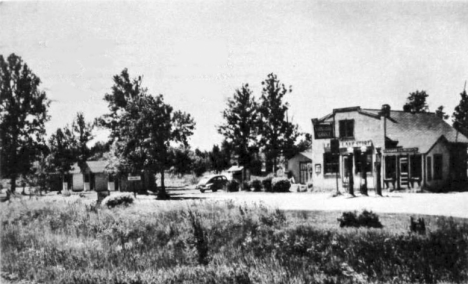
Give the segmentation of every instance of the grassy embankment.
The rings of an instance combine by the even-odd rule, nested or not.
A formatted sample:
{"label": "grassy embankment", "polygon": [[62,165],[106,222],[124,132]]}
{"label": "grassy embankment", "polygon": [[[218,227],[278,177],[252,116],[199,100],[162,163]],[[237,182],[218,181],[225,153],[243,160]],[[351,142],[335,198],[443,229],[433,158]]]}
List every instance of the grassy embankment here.
{"label": "grassy embankment", "polygon": [[2,205],[1,256],[3,275],[14,279],[25,279],[40,283],[292,283],[463,283],[468,282],[468,225],[463,221],[444,218],[426,217],[428,232],[424,235],[408,234],[409,217],[400,215],[382,215],[380,219],[385,229],[340,229],[336,220],[340,212],[282,212],[257,204],[249,207],[237,205],[230,201],[177,202],[173,201],[134,204],[127,208],[93,210],[80,201],[72,203],[35,201]]}

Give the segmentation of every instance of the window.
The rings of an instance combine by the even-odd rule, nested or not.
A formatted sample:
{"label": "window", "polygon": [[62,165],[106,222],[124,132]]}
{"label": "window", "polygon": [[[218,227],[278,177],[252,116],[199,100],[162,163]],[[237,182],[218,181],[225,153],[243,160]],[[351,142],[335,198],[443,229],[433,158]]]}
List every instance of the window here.
{"label": "window", "polygon": [[432,180],[432,159],[431,157],[427,157],[427,166],[426,164],[427,170],[427,180],[430,181]]}
{"label": "window", "polygon": [[420,178],[421,176],[421,168],[422,170],[421,163],[421,156],[419,155],[412,155],[414,156],[410,156],[411,172],[411,177],[416,178]]}
{"label": "window", "polygon": [[362,155],[365,155],[365,168],[366,172],[371,173],[372,171],[372,152],[371,150],[367,150],[364,154],[359,150],[355,152],[355,172],[357,173],[361,173]]}
{"label": "window", "polygon": [[434,179],[437,180],[441,180],[443,175],[443,171],[442,173],[443,167],[443,158],[442,154],[437,154],[435,155],[434,156]]}
{"label": "window", "polygon": [[339,130],[340,138],[353,138],[354,136],[354,120],[340,120],[339,123]]}
{"label": "window", "polygon": [[385,159],[385,178],[388,179],[395,179],[396,177],[396,156],[386,156]]}
{"label": "window", "polygon": [[324,174],[329,174],[338,173],[339,171],[339,155],[336,155],[332,153],[328,152],[329,153],[324,153]]}

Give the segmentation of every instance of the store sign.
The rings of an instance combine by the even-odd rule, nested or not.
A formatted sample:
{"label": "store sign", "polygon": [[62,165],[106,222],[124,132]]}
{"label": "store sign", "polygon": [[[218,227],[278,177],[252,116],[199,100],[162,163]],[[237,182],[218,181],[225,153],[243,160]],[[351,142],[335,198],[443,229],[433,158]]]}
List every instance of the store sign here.
{"label": "store sign", "polygon": [[372,142],[371,140],[368,140],[364,141],[340,141],[340,148],[357,147],[368,146],[372,146]]}
{"label": "store sign", "polygon": [[414,153],[418,152],[419,149],[416,147],[412,148],[400,148],[386,149],[382,151],[385,153]]}
{"label": "store sign", "polygon": [[314,125],[315,139],[329,139],[334,137],[333,132],[333,124],[331,123],[319,123],[321,124],[316,124]]}
{"label": "store sign", "polygon": [[141,176],[128,176],[128,181],[139,181],[141,180]]}

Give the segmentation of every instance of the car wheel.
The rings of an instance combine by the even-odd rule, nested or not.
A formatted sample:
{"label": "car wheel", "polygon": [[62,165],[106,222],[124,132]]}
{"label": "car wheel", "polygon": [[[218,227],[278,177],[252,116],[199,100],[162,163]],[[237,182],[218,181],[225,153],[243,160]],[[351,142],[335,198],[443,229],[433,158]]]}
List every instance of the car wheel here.
{"label": "car wheel", "polygon": [[200,189],[200,192],[203,193],[205,192],[205,189]]}
{"label": "car wheel", "polygon": [[213,187],[212,192],[217,192],[218,189],[216,188],[214,188]]}

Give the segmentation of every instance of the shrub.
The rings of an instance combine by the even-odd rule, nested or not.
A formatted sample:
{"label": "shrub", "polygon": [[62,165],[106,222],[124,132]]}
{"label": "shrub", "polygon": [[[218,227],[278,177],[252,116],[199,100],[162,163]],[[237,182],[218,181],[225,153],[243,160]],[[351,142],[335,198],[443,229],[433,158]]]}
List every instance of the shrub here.
{"label": "shrub", "polygon": [[425,222],[423,218],[418,218],[416,222],[413,217],[410,217],[410,232],[415,233],[421,234],[425,234],[426,230]]}
{"label": "shrub", "polygon": [[227,190],[230,192],[239,191],[239,182],[236,180],[234,179],[230,181],[227,184]]}
{"label": "shrub", "polygon": [[380,222],[377,214],[376,214],[371,211],[364,210],[358,217],[356,212],[343,212],[342,216],[338,220],[340,227],[358,227],[377,228],[381,228],[384,226]]}
{"label": "shrub", "polygon": [[133,203],[134,201],[132,194],[128,193],[123,193],[125,194],[111,195],[102,200],[102,205],[112,208],[121,205],[127,206]]}
{"label": "shrub", "polygon": [[248,181],[244,181],[243,184],[243,190],[246,191],[251,191],[250,186],[251,188],[251,183]]}
{"label": "shrub", "polygon": [[291,185],[290,181],[286,178],[282,177],[272,178],[272,191],[275,192],[289,192]]}
{"label": "shrub", "polygon": [[272,192],[272,179],[274,178],[270,177],[268,177],[262,181],[262,183],[263,187],[266,192]]}
{"label": "shrub", "polygon": [[255,190],[253,191],[257,192],[261,191],[262,187],[262,182],[260,180],[256,179],[251,182],[251,187]]}

